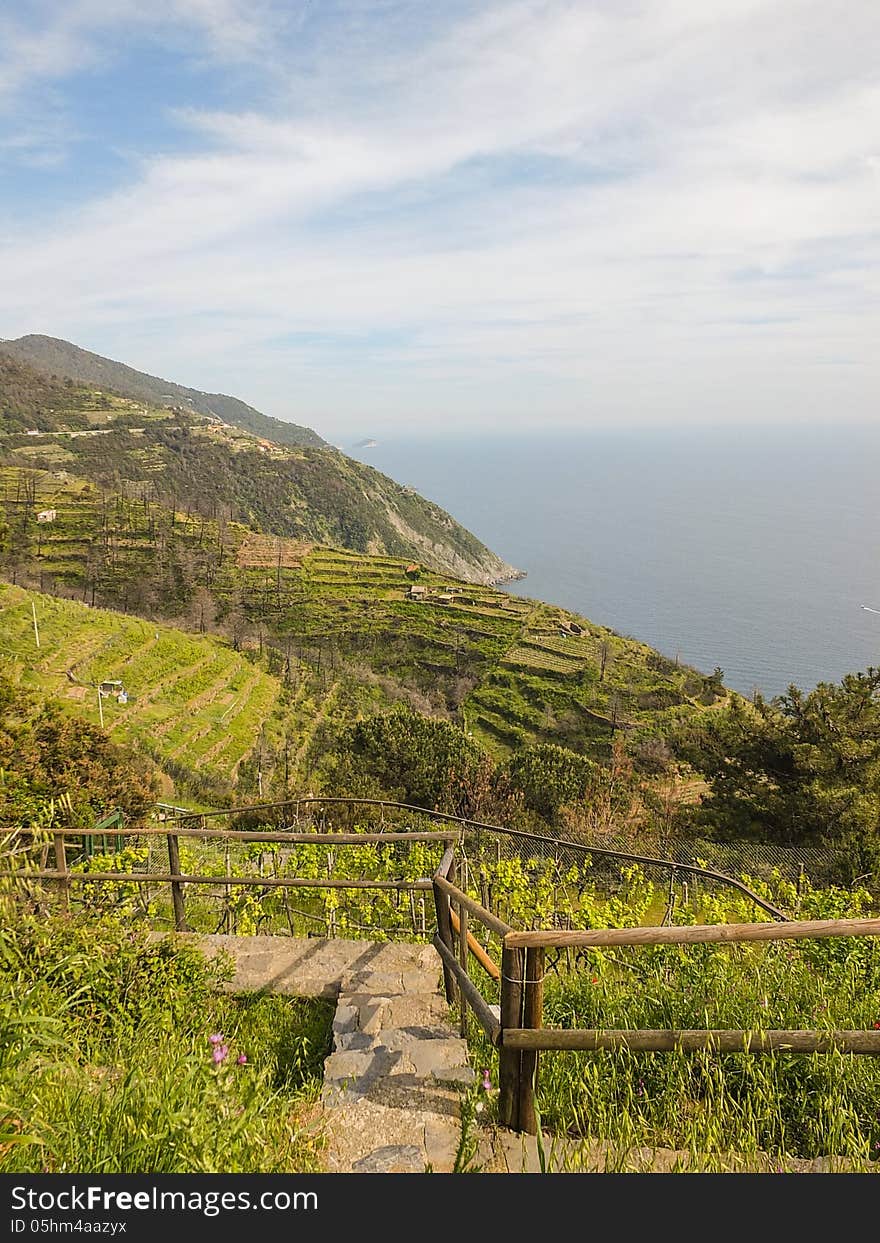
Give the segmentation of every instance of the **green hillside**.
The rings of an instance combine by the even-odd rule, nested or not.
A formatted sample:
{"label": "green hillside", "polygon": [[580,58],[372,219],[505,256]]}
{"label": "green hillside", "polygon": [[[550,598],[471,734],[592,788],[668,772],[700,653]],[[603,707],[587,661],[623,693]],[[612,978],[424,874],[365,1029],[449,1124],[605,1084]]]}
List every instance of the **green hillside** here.
{"label": "green hillside", "polygon": [[[220,798],[238,784],[239,773],[263,740],[267,748],[276,745],[281,735],[280,682],[243,653],[212,637],[189,634],[152,622],[0,584],[0,670],[14,681],[64,703],[91,722],[99,724],[98,683],[121,681],[129,699],[122,705],[111,695],[101,697],[104,725],[111,737],[148,755],[166,776],[207,797]],[[32,608],[36,607],[40,645],[36,644]]]}
{"label": "green hillside", "polygon": [[[600,756],[607,754],[614,734],[619,731],[637,740],[660,732],[682,717],[727,699],[720,681],[666,659],[652,649],[559,608],[423,571],[412,580],[403,562],[316,548],[304,557],[302,568],[289,574],[291,601],[275,611],[277,633],[303,644],[310,636],[356,654],[374,670],[390,674],[434,697],[435,706],[458,716],[469,732],[491,752],[501,755],[534,742],[553,742]],[[271,584],[265,580],[265,616],[272,616]],[[410,593],[414,586],[426,590],[417,600]]]}
{"label": "green hillside", "polygon": [[[405,558],[375,556],[257,533],[242,524],[169,509],[154,501],[106,494],[64,472],[0,469],[0,514],[5,514],[6,534],[0,533],[0,573],[13,582],[205,631],[222,633],[235,645],[265,646],[288,681],[300,683],[290,669],[305,670],[323,695],[336,683],[361,689],[348,695],[351,710],[330,712],[331,723],[350,718],[365,707],[406,700],[426,713],[455,718],[492,752],[501,755],[533,742],[554,742],[602,758],[619,732],[638,742],[727,697],[718,679],[671,662],[646,646],[560,609],[421,568],[413,569]],[[54,510],[52,522],[36,522],[38,513]]]}
{"label": "green hillside", "polygon": [[85,385],[40,373],[7,353],[0,346],[0,434],[8,435],[25,434],[30,431],[53,432],[62,427],[74,430],[89,429],[95,421],[105,421],[136,406],[129,400],[101,393]]}
{"label": "green hillside", "polygon": [[15,340],[2,342],[1,348],[9,357],[27,365],[44,376],[73,381],[152,405],[164,406],[175,405],[206,416],[214,416],[257,436],[270,439],[277,444],[319,446],[325,443],[313,429],[267,416],[239,399],[222,394],[208,393],[141,372],[125,364],[108,359],[62,340],[42,335],[28,335]]}
{"label": "green hillside", "polygon": [[438,506],[377,471],[327,446],[280,444],[188,407],[169,408],[75,382],[48,377],[0,351],[0,463],[65,472],[132,499],[161,502],[165,507],[233,521],[271,535],[328,543],[360,551],[421,559],[436,568],[474,582],[502,581],[517,573]]}

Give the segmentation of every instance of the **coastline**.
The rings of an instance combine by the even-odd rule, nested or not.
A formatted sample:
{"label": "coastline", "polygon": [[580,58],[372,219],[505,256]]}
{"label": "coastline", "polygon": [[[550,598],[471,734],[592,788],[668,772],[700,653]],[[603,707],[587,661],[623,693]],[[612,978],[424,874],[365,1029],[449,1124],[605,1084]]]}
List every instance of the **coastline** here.
{"label": "coastline", "polygon": [[528,571],[512,567],[508,567],[505,573],[496,577],[487,580],[487,585],[500,588],[510,583],[519,582],[525,580],[528,576]]}

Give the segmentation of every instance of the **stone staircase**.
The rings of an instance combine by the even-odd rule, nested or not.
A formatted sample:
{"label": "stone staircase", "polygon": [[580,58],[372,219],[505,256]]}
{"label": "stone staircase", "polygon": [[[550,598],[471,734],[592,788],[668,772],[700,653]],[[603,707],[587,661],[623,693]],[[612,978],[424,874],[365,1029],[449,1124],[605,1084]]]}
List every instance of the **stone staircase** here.
{"label": "stone staircase", "polygon": [[473,1082],[474,1073],[468,1065],[466,1043],[448,1026],[446,1001],[440,990],[440,962],[432,947],[411,944],[382,947],[389,951],[382,964],[352,971],[342,979],[333,1026],[334,1050],[325,1062],[324,1105],[329,1126],[329,1169],[336,1171],[367,1172],[447,1172],[453,1169],[460,1138],[458,1111],[461,1088]]}
{"label": "stone staircase", "polygon": [[432,946],[415,943],[380,943],[334,939],[215,935],[196,938],[206,954],[229,953],[235,962],[235,974],[227,987],[232,991],[263,991],[336,999],[332,1051],[326,1060],[322,1103],[328,1131],[328,1169],[341,1172],[448,1172],[453,1169],[460,1139],[459,1109],[461,1090],[474,1081],[474,1073],[468,1065],[466,1044],[449,1025],[448,1008],[441,986],[441,963]]}

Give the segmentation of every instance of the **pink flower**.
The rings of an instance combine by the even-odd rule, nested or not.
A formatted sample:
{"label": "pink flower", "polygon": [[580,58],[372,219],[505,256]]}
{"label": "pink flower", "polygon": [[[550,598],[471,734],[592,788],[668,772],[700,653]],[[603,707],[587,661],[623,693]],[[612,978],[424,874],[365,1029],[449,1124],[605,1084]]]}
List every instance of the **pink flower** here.
{"label": "pink flower", "polygon": [[221,1044],[215,1044],[212,1051],[212,1058],[215,1065],[220,1065],[225,1061],[228,1055],[228,1046]]}
{"label": "pink flower", "polygon": [[211,1044],[215,1046],[223,1044],[224,1038],[223,1033],[214,1033],[208,1037]]}
{"label": "pink flower", "polygon": [[246,1065],[248,1060],[246,1055],[243,1053],[238,1056],[237,1061],[237,1065]]}
{"label": "pink flower", "polygon": [[492,1087],[492,1083],[489,1070],[485,1067],[482,1071],[482,1077],[481,1086],[484,1091],[490,1091]]}

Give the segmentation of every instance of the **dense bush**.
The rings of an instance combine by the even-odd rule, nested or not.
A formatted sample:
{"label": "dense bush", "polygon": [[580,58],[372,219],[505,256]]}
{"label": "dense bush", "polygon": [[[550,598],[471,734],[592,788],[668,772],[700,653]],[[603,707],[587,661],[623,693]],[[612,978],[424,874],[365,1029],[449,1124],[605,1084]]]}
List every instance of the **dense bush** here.
{"label": "dense bush", "polygon": [[375,716],[351,726],[341,736],[338,748],[353,772],[370,778],[391,797],[429,809],[439,808],[460,811],[459,806],[449,807],[450,799],[455,803],[455,788],[476,776],[484,757],[482,749],[465,735],[461,729],[447,721],[430,719],[403,706],[391,712]]}
{"label": "dense bush", "polygon": [[82,718],[64,712],[57,703],[41,701],[0,674],[0,827],[25,826],[42,818],[47,801],[68,795],[74,823],[91,826],[108,811],[120,808],[130,826],[144,820],[156,797],[156,788],[151,769],[125,749],[110,741],[106,733]]}
{"label": "dense bush", "polygon": [[769,702],[758,697],[754,706],[737,699],[725,710],[682,728],[676,741],[680,753],[704,774],[711,790],[699,813],[699,821],[720,836],[732,838],[752,837],[783,843],[829,846],[848,857],[848,879],[873,872],[880,862],[880,669],[845,676],[840,684],[823,683],[807,694],[792,686],[787,694]]}
{"label": "dense bush", "polygon": [[563,806],[580,802],[586,797],[594,782],[598,767],[593,761],[566,748],[550,744],[539,744],[517,751],[507,763],[507,773],[512,785],[523,793],[526,807],[552,822]]}

